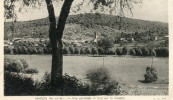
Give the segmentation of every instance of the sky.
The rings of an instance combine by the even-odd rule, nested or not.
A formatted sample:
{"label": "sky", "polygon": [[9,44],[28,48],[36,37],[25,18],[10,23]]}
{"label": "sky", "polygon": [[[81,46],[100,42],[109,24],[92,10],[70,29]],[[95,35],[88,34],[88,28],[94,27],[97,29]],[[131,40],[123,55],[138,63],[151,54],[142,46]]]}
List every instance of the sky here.
{"label": "sky", "polygon": [[[126,17],[128,17],[136,19],[148,20],[153,21],[168,22],[168,0],[142,0],[142,4],[135,5],[134,8],[133,12],[133,16],[132,16],[129,14],[126,15]],[[18,17],[17,21],[25,21],[38,19],[48,17],[48,14],[47,9],[45,4],[44,4],[39,8],[41,9],[32,9],[34,8],[23,9],[23,11],[19,13],[17,13]],[[77,13],[70,12],[70,15],[81,13],[89,13],[91,8],[90,6],[85,6],[84,4],[81,11]],[[62,2],[57,3],[59,4],[54,4],[55,11],[55,15],[58,16],[62,5]],[[74,0],[72,7],[73,6],[74,6],[80,2],[79,0]]]}

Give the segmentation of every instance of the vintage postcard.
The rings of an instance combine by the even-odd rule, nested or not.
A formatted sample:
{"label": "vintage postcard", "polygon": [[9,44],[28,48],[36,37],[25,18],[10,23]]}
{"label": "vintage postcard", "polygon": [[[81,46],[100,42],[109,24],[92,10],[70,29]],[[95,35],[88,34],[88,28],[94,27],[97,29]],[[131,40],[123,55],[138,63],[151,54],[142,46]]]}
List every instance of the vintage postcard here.
{"label": "vintage postcard", "polygon": [[1,81],[0,88],[1,92],[1,100],[21,99],[36,100],[139,100],[173,100],[173,76],[171,72],[173,71],[171,62],[172,58],[172,49],[173,17],[172,8],[173,10],[173,1],[169,0],[4,0],[0,1],[1,7],[0,13],[1,17],[0,29],[1,35],[0,43],[1,61],[0,77]]}

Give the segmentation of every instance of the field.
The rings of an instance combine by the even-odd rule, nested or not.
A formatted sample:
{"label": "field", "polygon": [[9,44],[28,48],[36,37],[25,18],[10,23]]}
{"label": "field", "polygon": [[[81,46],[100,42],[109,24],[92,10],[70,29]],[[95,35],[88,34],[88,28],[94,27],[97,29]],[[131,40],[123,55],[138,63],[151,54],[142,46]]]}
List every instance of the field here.
{"label": "field", "polygon": [[[150,83],[148,84],[139,82],[140,80],[144,80],[143,74],[144,75],[145,74],[145,70],[148,65],[151,65],[152,61],[152,57],[141,57],[123,56],[119,57],[115,56],[100,57],[86,56],[64,56],[64,61],[63,65],[64,65],[63,71],[64,75],[66,73],[72,76],[76,76],[77,78],[82,80],[85,81],[86,79],[86,75],[87,71],[101,67],[106,67],[109,71],[111,75],[112,79],[117,80],[120,84],[125,86],[125,88],[128,88],[130,92],[135,92],[135,88],[142,89],[141,91],[147,93],[147,89],[151,89],[152,88],[158,91],[159,92],[163,91],[162,92],[161,94],[168,94],[168,85],[169,81],[168,76],[169,75],[168,58],[163,58],[155,57],[153,61],[153,64],[157,70],[159,79],[156,83]],[[30,67],[32,68],[36,68],[39,70],[39,74],[34,76],[35,79],[41,79],[45,72],[50,72],[51,68],[51,56],[49,55],[5,55],[5,57],[13,58],[18,59],[24,59],[28,62]],[[103,62],[104,59],[104,64]],[[141,94],[143,93],[138,93]]]}

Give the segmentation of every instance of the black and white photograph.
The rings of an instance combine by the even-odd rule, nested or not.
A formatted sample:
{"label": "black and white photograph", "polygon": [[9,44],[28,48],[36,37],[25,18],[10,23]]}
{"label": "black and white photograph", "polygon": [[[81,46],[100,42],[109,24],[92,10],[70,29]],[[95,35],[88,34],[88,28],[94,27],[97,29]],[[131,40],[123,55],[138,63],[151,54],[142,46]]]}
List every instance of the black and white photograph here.
{"label": "black and white photograph", "polygon": [[[140,96],[155,96],[150,100],[171,100],[171,98],[166,98],[171,95],[170,89],[171,89],[170,81],[172,77],[170,70],[170,39],[169,14],[169,0],[2,0],[2,10],[3,20],[1,20],[3,24],[2,30],[2,70],[1,74],[2,78],[2,96],[5,97],[40,96],[54,96],[58,97],[60,96],[69,97],[73,96],[88,97],[105,97],[94,99],[97,100],[118,100],[116,99],[110,99],[109,96],[113,97]],[[90,100],[93,98],[73,99],[66,99],[69,100]],[[32,100],[50,100],[48,99],[35,99]],[[157,98],[157,96],[162,96],[165,98]],[[61,98],[55,100],[63,100]]]}

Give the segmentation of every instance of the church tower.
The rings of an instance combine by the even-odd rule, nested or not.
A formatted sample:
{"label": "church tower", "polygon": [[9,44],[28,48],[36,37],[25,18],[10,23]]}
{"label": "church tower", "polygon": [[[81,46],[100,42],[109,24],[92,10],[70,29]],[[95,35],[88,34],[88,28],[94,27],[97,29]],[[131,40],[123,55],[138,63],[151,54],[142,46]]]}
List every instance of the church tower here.
{"label": "church tower", "polygon": [[98,43],[97,42],[98,39],[99,35],[98,37],[98,32],[94,32],[94,42]]}

